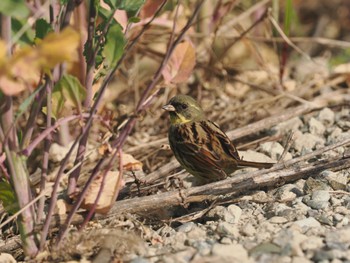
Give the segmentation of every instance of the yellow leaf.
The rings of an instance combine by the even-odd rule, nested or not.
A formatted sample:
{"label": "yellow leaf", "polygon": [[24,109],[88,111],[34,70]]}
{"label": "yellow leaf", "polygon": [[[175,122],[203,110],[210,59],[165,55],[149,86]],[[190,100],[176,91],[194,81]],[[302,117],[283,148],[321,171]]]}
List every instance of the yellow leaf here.
{"label": "yellow leaf", "polygon": [[6,46],[5,42],[0,40],[0,69],[2,65],[4,65],[7,59],[6,54]]}
{"label": "yellow leaf", "polygon": [[39,54],[44,60],[42,63],[44,67],[51,68],[55,66],[56,64],[64,62],[73,62],[78,60],[78,56],[77,49],[80,40],[80,36],[78,32],[71,28],[67,28],[58,34],[56,33],[49,33],[38,46]]}
{"label": "yellow leaf", "polygon": [[47,71],[51,69],[59,63],[76,61],[78,58],[77,48],[80,40],[80,34],[71,28],[67,28],[60,33],[50,33],[47,37],[40,41],[36,47],[25,47],[16,52],[11,58],[6,58],[6,46],[4,42],[0,41],[0,88],[5,94],[10,96],[15,95],[28,88],[33,88],[37,86],[43,71]]}

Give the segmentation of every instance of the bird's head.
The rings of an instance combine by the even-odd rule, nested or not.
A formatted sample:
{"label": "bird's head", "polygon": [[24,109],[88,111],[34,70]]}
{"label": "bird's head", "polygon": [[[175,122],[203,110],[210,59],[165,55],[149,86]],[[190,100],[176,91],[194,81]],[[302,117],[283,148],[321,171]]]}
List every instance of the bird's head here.
{"label": "bird's head", "polygon": [[183,124],[189,122],[203,119],[204,117],[203,111],[197,102],[192,97],[185,95],[178,95],[174,97],[165,105],[161,108],[169,112],[171,123],[172,124],[174,125],[179,124]]}

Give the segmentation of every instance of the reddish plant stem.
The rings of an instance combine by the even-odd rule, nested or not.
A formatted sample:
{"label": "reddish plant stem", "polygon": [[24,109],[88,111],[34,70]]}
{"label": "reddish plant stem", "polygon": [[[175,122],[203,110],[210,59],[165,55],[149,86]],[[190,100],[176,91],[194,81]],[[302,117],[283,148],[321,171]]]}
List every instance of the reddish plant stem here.
{"label": "reddish plant stem", "polygon": [[[42,169],[40,185],[40,193],[41,193],[46,190],[45,189],[46,185],[47,175],[49,160],[49,152],[51,145],[51,138],[50,134],[45,138],[44,145],[44,149],[43,158]],[[53,86],[53,84],[47,75],[46,80],[46,87],[47,97],[46,101],[47,107],[46,124],[46,128],[49,128],[51,125],[52,120],[51,122],[52,105],[51,98]],[[45,200],[46,200],[45,195],[43,195],[39,200],[39,202],[37,210],[37,223],[40,223],[43,217]]]}
{"label": "reddish plant stem", "polygon": [[[6,155],[6,159],[9,169],[10,181],[11,185],[15,192],[19,208],[23,208],[32,200],[32,196],[29,181],[29,176],[25,160],[18,154],[19,145],[18,144],[18,139],[15,125],[13,125],[14,119],[14,110],[12,97],[3,95],[1,99],[0,110],[1,117],[0,124],[0,139],[2,142],[4,151]],[[33,207],[29,207],[23,211],[22,214],[18,217],[17,222],[19,226],[21,237],[22,245],[26,255],[32,257],[36,255],[38,251],[38,248],[35,241],[34,230],[35,215]],[[7,56],[11,55],[11,49],[12,45],[11,40],[11,17],[2,14],[1,19],[1,35],[7,45]],[[7,138],[5,141],[5,135]]]}
{"label": "reddish plant stem", "polygon": [[22,150],[22,154],[26,156],[29,156],[39,143],[41,142],[55,130],[61,125],[79,118],[88,118],[90,115],[87,113],[79,115],[74,115],[62,118],[57,120],[54,125],[46,129],[37,136],[28,147]]}
{"label": "reddish plant stem", "polygon": [[[144,25],[144,26],[137,36],[134,38],[126,48],[122,56],[115,66],[111,70],[106,76],[104,80],[101,85],[100,90],[93,106],[90,113],[90,117],[87,122],[86,127],[91,124],[91,120],[94,112],[95,112],[102,100],[102,97],[106,88],[108,84],[112,78],[116,70],[117,70],[128,53],[136,43],[150,25],[155,18],[160,12],[164,6],[167,0],[165,0],[159,7],[150,21]],[[60,243],[64,238],[67,232],[68,227],[72,221],[73,217],[77,210],[80,206],[83,199],[87,190],[83,190],[78,199],[74,204],[72,209],[67,218],[65,224],[61,227],[59,236],[57,242]],[[101,166],[105,159],[105,157],[98,162],[93,171],[88,181],[84,186],[84,189],[88,189],[91,183],[100,171]],[[124,138],[119,144],[116,148],[118,152],[120,148],[121,148],[127,136],[130,132],[134,124],[133,125],[124,130]],[[104,173],[108,172],[113,162],[115,162],[116,154],[114,154],[108,164],[107,169],[105,169]],[[47,219],[45,224],[47,230],[52,219],[52,213],[48,213]],[[60,178],[62,176],[59,176],[62,171],[60,170],[58,173],[57,178]],[[65,159],[69,158],[71,152],[69,152],[65,158]],[[79,139],[79,137],[75,142],[72,147],[74,146]],[[132,123],[136,121],[135,119],[131,119]],[[84,130],[82,136],[83,136],[86,130]],[[50,207],[54,204],[50,203]],[[45,236],[46,239],[47,232]]]}

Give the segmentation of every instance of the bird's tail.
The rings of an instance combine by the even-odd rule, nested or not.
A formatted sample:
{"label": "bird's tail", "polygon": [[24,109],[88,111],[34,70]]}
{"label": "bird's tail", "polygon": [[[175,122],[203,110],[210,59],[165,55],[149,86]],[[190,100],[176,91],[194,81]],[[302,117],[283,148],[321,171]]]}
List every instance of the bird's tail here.
{"label": "bird's tail", "polygon": [[267,169],[272,167],[275,163],[269,163],[255,162],[242,160],[238,160],[237,163],[238,167],[248,167],[261,168],[259,169],[263,168]]}

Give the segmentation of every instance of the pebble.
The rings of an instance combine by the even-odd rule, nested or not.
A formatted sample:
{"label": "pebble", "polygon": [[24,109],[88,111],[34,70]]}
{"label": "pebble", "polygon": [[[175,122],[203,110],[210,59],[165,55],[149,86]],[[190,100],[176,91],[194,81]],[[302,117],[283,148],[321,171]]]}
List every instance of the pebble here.
{"label": "pebble", "polygon": [[300,245],[303,251],[307,250],[316,250],[322,248],[324,246],[322,238],[317,236],[313,236],[309,237],[304,241],[303,241]]}
{"label": "pebble", "polygon": [[229,223],[236,224],[238,223],[242,214],[242,210],[239,206],[235,205],[229,205],[225,210],[223,216],[223,220]]}
{"label": "pebble", "polygon": [[220,235],[230,236],[234,237],[238,237],[239,235],[239,231],[237,226],[229,223],[227,222],[219,222],[219,223],[216,230]]}
{"label": "pebble", "polygon": [[256,234],[256,230],[254,226],[250,223],[245,224],[242,228],[241,231],[241,233],[245,236],[252,236]]}
{"label": "pebble", "polygon": [[335,114],[332,110],[328,108],[325,108],[321,110],[318,115],[318,120],[322,122],[326,127],[329,127],[333,125],[335,120]]}
{"label": "pebble", "polygon": [[217,220],[224,219],[224,215],[226,211],[226,208],[223,206],[216,206],[207,213],[207,217],[211,218],[215,220]]}
{"label": "pebble", "polygon": [[212,250],[212,254],[215,255],[222,257],[222,258],[231,260],[231,262],[243,262],[241,263],[250,262],[254,262],[248,259],[248,253],[244,247],[240,244],[236,244],[226,245],[217,243],[213,246]]}
{"label": "pebble", "polygon": [[294,200],[297,196],[298,195],[296,194],[301,195],[301,191],[294,186],[296,185],[291,184],[287,184],[278,188],[275,195],[277,200],[284,202],[285,201],[290,201]]}
{"label": "pebble", "polygon": [[275,224],[282,224],[287,222],[289,221],[285,218],[280,216],[275,216],[269,219],[269,221],[270,223]]}
{"label": "pebble", "polygon": [[293,222],[293,226],[294,225],[298,226],[303,229],[307,229],[315,227],[319,227],[322,225],[316,219],[312,217],[309,217],[307,218]]}
{"label": "pebble", "polygon": [[325,142],[325,139],[319,136],[309,133],[301,133],[300,131],[296,131],[295,134],[294,149],[298,151],[298,152],[302,152],[302,150],[309,152],[314,149],[317,147],[315,146],[324,146]]}
{"label": "pebble", "polygon": [[208,242],[201,240],[200,241],[196,241],[191,243],[191,246],[197,249],[200,255],[202,256],[206,256],[210,254],[211,252],[212,246]]}
{"label": "pebble", "polygon": [[302,127],[303,125],[303,123],[299,117],[295,117],[287,121],[281,123],[276,126],[275,129],[279,132],[283,134],[287,134],[291,131],[295,131]]}
{"label": "pebble", "polygon": [[[272,142],[268,142],[262,143],[259,147],[259,151],[265,154],[270,156],[272,159],[277,160],[279,159],[282,154],[284,150],[284,149],[280,143],[274,141]],[[287,152],[284,158],[284,160],[288,160],[292,159],[292,155],[288,152]]]}
{"label": "pebble", "polygon": [[177,230],[178,232],[182,232],[186,233],[191,231],[192,229],[196,227],[196,224],[193,222],[188,222],[178,227]]}
{"label": "pebble", "polygon": [[325,132],[326,128],[321,122],[316,119],[312,117],[309,121],[309,132],[314,135],[318,135],[323,136]]}
{"label": "pebble", "polygon": [[320,190],[313,192],[310,199],[307,196],[305,199],[305,203],[309,206],[314,209],[324,209],[328,207],[329,203],[330,196],[329,191],[323,190]]}
{"label": "pebble", "polygon": [[319,175],[328,181],[333,190],[346,190],[348,179],[348,175],[343,172],[334,172],[326,170],[322,172]]}
{"label": "pebble", "polygon": [[325,238],[327,246],[332,249],[347,250],[350,248],[350,228],[349,226],[334,231],[330,231],[327,233]]}

